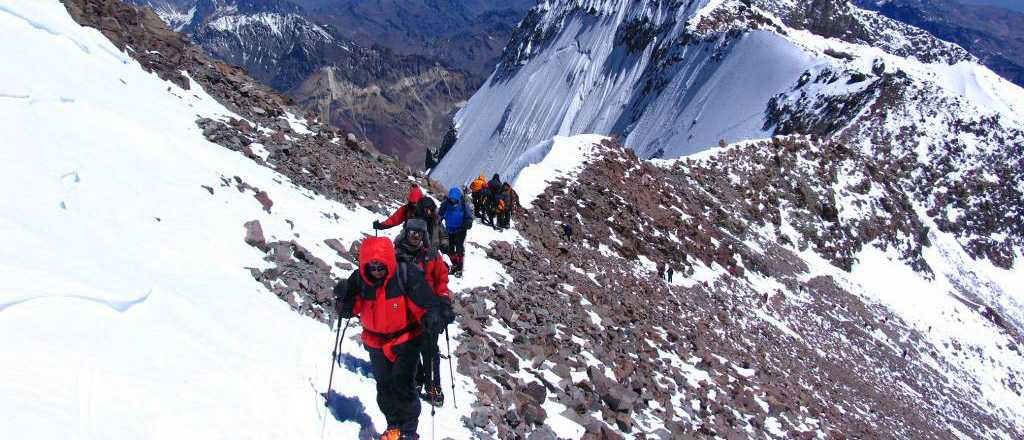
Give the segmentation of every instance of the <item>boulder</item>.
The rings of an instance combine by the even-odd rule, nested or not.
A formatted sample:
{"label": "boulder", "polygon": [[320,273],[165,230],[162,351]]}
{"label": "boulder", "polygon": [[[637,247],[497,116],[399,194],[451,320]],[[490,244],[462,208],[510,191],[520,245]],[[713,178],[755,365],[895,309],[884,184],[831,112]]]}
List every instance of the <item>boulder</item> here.
{"label": "boulder", "polygon": [[246,230],[245,241],[249,245],[257,248],[264,252],[268,252],[269,248],[265,239],[260,222],[257,220],[253,220],[243,224]]}

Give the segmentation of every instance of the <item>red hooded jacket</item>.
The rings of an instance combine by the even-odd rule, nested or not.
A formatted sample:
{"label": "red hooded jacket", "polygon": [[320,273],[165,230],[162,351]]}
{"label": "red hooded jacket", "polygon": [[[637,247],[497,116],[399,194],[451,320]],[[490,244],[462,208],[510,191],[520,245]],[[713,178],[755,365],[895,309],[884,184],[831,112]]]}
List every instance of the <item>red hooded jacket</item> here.
{"label": "red hooded jacket", "polygon": [[414,214],[416,205],[423,196],[422,192],[418,185],[413,185],[407,198],[407,203],[403,205],[389,217],[385,221],[380,224],[385,230],[402,224]]}
{"label": "red hooded jacket", "polygon": [[[405,264],[401,271],[405,273],[405,277],[399,281],[399,266],[395,257],[395,250],[391,240],[385,237],[372,237],[364,240],[359,253],[359,269],[350,276],[347,286],[348,294],[356,296],[352,314],[359,317],[363,326],[362,340],[367,347],[382,349],[386,357],[393,362],[397,358],[393,350],[397,346],[409,341],[423,333],[422,321],[423,315],[442,305],[438,297],[434,295],[418,267]],[[384,263],[389,270],[384,280],[373,282],[366,274],[366,264],[376,261]]]}

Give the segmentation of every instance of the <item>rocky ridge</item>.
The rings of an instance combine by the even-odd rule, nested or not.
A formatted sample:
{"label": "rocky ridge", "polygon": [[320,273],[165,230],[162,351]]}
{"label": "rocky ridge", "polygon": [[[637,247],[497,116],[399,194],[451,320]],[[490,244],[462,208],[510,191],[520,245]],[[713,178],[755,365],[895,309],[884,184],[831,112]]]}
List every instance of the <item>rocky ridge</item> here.
{"label": "rocky ridge", "polygon": [[[481,401],[468,423],[479,428],[479,438],[555,438],[550,427],[561,416],[584,426],[586,439],[649,438],[947,438],[951,428],[981,438],[992,432],[1021,433],[1022,426],[997,416],[981,404],[972,373],[957,358],[974,358],[980,348],[959,344],[943,348],[889,310],[869,301],[842,276],[858,247],[871,246],[900,252],[908,265],[919,265],[929,233],[900,191],[871,158],[836,143],[820,143],[798,136],[726,148],[705,159],[656,166],[609,142],[575,181],[557,181],[516,222],[527,243],[494,242],[487,252],[515,278],[509,285],[470,291],[459,308],[461,325],[469,332],[458,353],[459,371],[476,379]],[[970,312],[1001,335],[1005,344],[998,358],[1002,384],[1021,397],[1021,326],[1007,325],[992,308]],[[670,285],[638,261],[666,264],[687,281]],[[807,250],[833,263],[834,274],[821,273],[807,264]],[[581,232],[578,242],[559,241],[557,223],[567,221]],[[984,301],[965,289],[965,301]]]}

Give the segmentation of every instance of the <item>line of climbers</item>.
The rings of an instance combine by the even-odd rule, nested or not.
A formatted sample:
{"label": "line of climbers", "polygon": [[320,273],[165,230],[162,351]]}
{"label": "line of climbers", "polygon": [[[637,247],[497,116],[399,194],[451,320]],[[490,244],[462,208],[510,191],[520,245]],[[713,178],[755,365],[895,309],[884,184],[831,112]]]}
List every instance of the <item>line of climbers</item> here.
{"label": "line of climbers", "polygon": [[419,218],[406,219],[402,232],[393,242],[385,237],[371,237],[364,240],[359,251],[359,268],[334,288],[335,306],[340,319],[359,317],[362,327],[362,341],[369,354],[377,392],[377,403],[387,422],[387,429],[380,440],[411,440],[419,438],[417,431],[422,399],[434,406],[443,406],[444,396],[441,388],[439,336],[455,318],[451,303],[451,293],[448,287],[448,267],[431,241],[432,233],[427,221]]}
{"label": "line of climbers", "polygon": [[473,209],[469,198],[458,188],[452,188],[440,207],[414,184],[404,205],[382,222],[374,220],[373,228],[379,230],[404,225],[394,242],[383,236],[364,239],[359,252],[359,268],[334,288],[335,304],[339,317],[346,320],[359,316],[363,329],[362,340],[369,354],[377,390],[377,402],[389,425],[380,440],[403,440],[418,439],[417,430],[422,398],[435,408],[444,405],[444,394],[441,386],[439,336],[455,318],[451,304],[452,296],[448,284],[449,269],[440,252],[446,253],[452,261],[451,275],[462,276],[466,235],[473,223]]}
{"label": "line of climbers", "polygon": [[432,198],[424,197],[419,186],[413,185],[407,198],[407,202],[384,221],[374,221],[372,227],[377,230],[389,229],[403,224],[410,219],[422,219],[426,224],[430,242],[440,251],[449,256],[452,264],[450,271],[453,276],[460,278],[463,274],[466,236],[473,223],[473,209],[469,198],[458,188],[452,188],[439,208]]}
{"label": "line of climbers", "polygon": [[514,209],[522,209],[518,195],[508,182],[501,182],[499,174],[494,174],[489,182],[482,173],[469,185],[469,189],[475,209],[474,213],[483,223],[500,230],[509,228],[512,215]]}

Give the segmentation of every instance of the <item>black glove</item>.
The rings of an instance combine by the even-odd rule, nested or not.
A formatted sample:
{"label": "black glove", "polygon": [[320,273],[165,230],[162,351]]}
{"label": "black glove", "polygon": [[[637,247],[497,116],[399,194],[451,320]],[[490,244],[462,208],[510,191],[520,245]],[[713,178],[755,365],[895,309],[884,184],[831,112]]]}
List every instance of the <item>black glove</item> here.
{"label": "black glove", "polygon": [[454,322],[456,318],[455,313],[449,301],[444,301],[445,305],[441,309],[441,315],[444,322],[446,326]]}
{"label": "black glove", "polygon": [[354,301],[347,301],[335,300],[335,308],[337,312],[339,317],[343,319],[351,319],[354,315]]}
{"label": "black glove", "polygon": [[379,221],[375,220],[372,225],[373,229],[377,230],[381,230],[384,229],[382,225]]}
{"label": "black glove", "polygon": [[[354,317],[355,291],[351,290],[349,283],[345,280],[342,280],[333,288],[334,302],[335,309],[341,319],[348,319]],[[355,272],[353,276],[358,276]]]}
{"label": "black glove", "polygon": [[429,312],[424,315],[422,321],[425,331],[430,334],[438,334],[443,333],[447,324],[444,317],[441,312],[434,310],[436,311]]}

